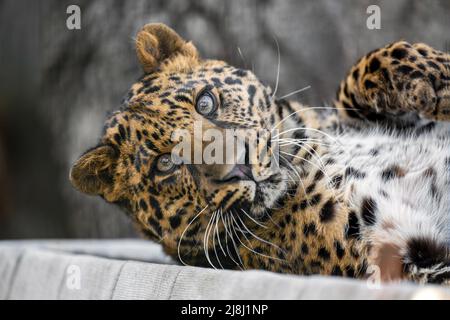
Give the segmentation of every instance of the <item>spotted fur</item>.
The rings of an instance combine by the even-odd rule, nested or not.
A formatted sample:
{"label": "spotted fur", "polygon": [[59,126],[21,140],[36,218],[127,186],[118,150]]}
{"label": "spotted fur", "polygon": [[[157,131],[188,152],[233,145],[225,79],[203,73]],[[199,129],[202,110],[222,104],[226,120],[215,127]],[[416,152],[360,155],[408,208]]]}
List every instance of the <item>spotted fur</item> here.
{"label": "spotted fur", "polygon": [[[252,72],[233,67],[222,61],[200,59],[195,47],[162,24],[149,24],[138,33],[136,42],[137,54],[146,74],[131,87],[121,109],[113,113],[106,122],[99,145],[83,154],[71,170],[71,181],[76,188],[89,194],[102,196],[106,201],[120,205],[146,236],[162,244],[166,252],[185,264],[236,269],[262,269],[285,273],[367,277],[367,267],[378,267],[382,280],[407,279],[420,282],[446,283],[450,277],[449,242],[450,186],[450,126],[441,120],[450,120],[449,72],[450,56],[422,44],[396,43],[368,54],[355,65],[340,86],[335,104],[336,112],[324,113],[317,109],[274,98],[272,90],[261,83]],[[195,120],[202,120],[204,129],[250,128],[279,129],[286,142],[282,147],[279,168],[269,177],[264,175],[266,168],[260,164],[246,166],[246,177],[231,181],[224,179],[233,169],[234,165],[177,165],[170,172],[160,173],[156,165],[161,155],[170,153],[176,143],[171,136],[175,129],[183,128],[192,133]],[[207,89],[219,103],[218,109],[207,116],[199,114],[194,107],[199,94]]]}

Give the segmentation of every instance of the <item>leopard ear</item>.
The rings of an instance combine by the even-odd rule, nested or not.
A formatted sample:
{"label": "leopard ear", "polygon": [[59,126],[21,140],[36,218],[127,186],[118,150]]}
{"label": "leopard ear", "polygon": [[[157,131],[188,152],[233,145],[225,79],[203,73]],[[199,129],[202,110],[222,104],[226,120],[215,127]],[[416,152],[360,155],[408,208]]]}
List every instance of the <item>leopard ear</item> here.
{"label": "leopard ear", "polygon": [[105,195],[106,191],[112,189],[113,185],[112,175],[118,156],[116,151],[110,146],[102,145],[86,151],[74,164],[70,172],[70,181],[75,188],[82,192],[93,195]]}
{"label": "leopard ear", "polygon": [[187,42],[182,38],[173,30],[164,24],[158,23],[152,23],[144,26],[138,33],[136,39],[136,50],[138,58],[145,72],[150,73],[162,65],[163,63],[170,66],[175,67],[170,63],[175,61],[183,68],[198,62],[198,53],[196,48],[191,42]]}

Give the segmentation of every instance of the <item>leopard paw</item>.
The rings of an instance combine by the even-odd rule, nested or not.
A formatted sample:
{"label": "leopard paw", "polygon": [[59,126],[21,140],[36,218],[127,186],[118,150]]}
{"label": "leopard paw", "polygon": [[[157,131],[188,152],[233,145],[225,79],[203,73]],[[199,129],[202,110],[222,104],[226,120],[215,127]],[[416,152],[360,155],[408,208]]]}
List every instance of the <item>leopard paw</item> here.
{"label": "leopard paw", "polygon": [[358,85],[358,89],[362,103],[373,106],[377,113],[384,112],[395,114],[407,112],[416,112],[428,119],[450,121],[450,55],[436,50],[424,44],[416,44],[412,45],[404,41],[400,41],[371,53],[362,59],[353,73],[361,74],[360,78],[355,80]]}

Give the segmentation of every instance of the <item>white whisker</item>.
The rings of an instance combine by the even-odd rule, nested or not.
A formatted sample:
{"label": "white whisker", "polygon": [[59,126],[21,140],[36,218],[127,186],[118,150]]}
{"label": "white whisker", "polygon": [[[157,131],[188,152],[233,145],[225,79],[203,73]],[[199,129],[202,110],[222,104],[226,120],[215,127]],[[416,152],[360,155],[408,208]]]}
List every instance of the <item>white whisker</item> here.
{"label": "white whisker", "polygon": [[244,68],[247,68],[247,63],[242,52],[240,47],[237,47],[237,49],[238,53],[242,60],[244,64]]}
{"label": "white whisker", "polygon": [[[222,270],[224,269],[222,265],[219,257],[217,253],[216,247],[215,238],[216,233],[218,224],[217,223],[219,217],[218,210],[215,212],[214,219],[216,223],[213,222],[214,227],[213,231],[212,242],[215,255],[218,263]],[[218,237],[219,241],[221,240]],[[218,236],[218,233],[217,234]]]}
{"label": "white whisker", "polygon": [[[315,167],[325,175],[328,180],[327,179],[327,183],[330,183],[332,180],[328,173],[326,171],[323,162],[320,160],[322,164],[322,168],[316,164],[300,156],[296,155],[295,155],[281,151],[280,152],[288,155],[299,159],[306,162]],[[334,189],[330,189],[330,190],[335,198],[337,197],[335,192]],[[305,193],[306,194],[305,188],[303,188]]]}
{"label": "white whisker", "polygon": [[[243,226],[247,231],[250,235],[252,235],[255,239],[259,240],[259,241],[271,246],[284,253],[285,253],[285,251],[275,244],[268,241],[256,235],[252,232],[249,229],[238,215],[235,217],[237,217]],[[280,260],[284,261],[285,260],[273,257],[267,256],[272,259]],[[235,219],[232,216],[233,220]]]}
{"label": "white whisker", "polygon": [[[243,267],[243,265],[244,265],[240,256],[240,254],[238,248],[234,239],[232,233],[230,238],[233,243],[234,248],[239,260],[241,266]],[[234,231],[232,223],[227,224],[229,225],[230,229]],[[224,218],[227,218],[228,216],[228,221],[231,222],[230,215],[229,215]]]}
{"label": "white whisker", "polygon": [[313,128],[300,127],[298,128],[292,128],[279,133],[274,136],[274,138],[276,138],[283,134],[299,130],[316,132],[321,134],[327,137],[333,141],[341,145],[342,145],[339,141],[330,135],[323,131]]}
{"label": "white whisker", "polygon": [[309,86],[307,86],[301,89],[294,91],[279,98],[280,99],[285,99],[291,96],[302,92],[307,90],[311,88],[310,84]]}
{"label": "white whisker", "polygon": [[209,242],[209,235],[211,222],[216,212],[217,211],[213,212],[212,216],[208,222],[205,232],[204,237],[204,241],[203,246],[205,255],[208,262],[211,266],[212,268],[216,269],[215,265],[212,262],[209,256],[209,250],[208,252]]}
{"label": "white whisker", "polygon": [[281,57],[279,44],[275,36],[274,38],[277,48],[277,67],[276,84],[271,98],[272,102],[277,92],[279,84],[280,71],[281,61]]}
{"label": "white whisker", "polygon": [[[242,246],[248,250],[253,253],[269,259],[284,261],[284,260],[274,257],[269,256],[258,252],[244,244],[240,239],[235,230],[237,229],[235,228],[234,227],[235,234],[238,240],[242,245]],[[251,247],[251,245],[250,241],[247,237],[244,233],[243,234],[240,228],[237,230],[241,231],[242,234],[245,238]],[[237,224],[236,220],[232,217],[233,220],[235,224]]]}
{"label": "white whisker", "polygon": [[306,142],[312,142],[317,145],[322,146],[328,147],[333,146],[331,143],[321,142],[323,140],[315,139],[299,139],[296,142],[294,138],[293,140],[289,141],[288,140],[284,141],[279,140],[282,142],[278,145],[281,147],[292,145],[296,145],[300,147],[304,147],[302,146],[306,144]]}
{"label": "white whisker", "polygon": [[248,214],[245,210],[241,209],[242,212],[251,220],[258,225],[265,229],[267,229],[267,226],[263,225],[255,219]]}
{"label": "white whisker", "polygon": [[323,110],[337,110],[333,107],[310,107],[306,108],[303,108],[292,113],[282,119],[276,124],[274,126],[271,131],[275,130],[275,129],[289,118],[292,116],[293,116],[298,113],[307,111],[312,110],[322,109]]}
{"label": "white whisker", "polygon": [[227,256],[223,248],[221,243],[219,231],[218,224],[219,221],[221,216],[221,212],[219,215],[218,213],[216,220],[216,224],[215,222],[216,226],[215,229],[217,238],[218,240],[219,246],[221,250],[225,256],[225,257]]}
{"label": "white whisker", "polygon": [[[228,254],[230,258],[236,265],[237,266],[242,270],[243,270],[240,264],[237,262],[235,260],[230,252],[228,244],[228,238],[226,235],[225,240],[225,246]],[[220,211],[221,219],[224,225],[225,231],[227,236],[228,234],[231,238],[232,237],[231,232],[229,235],[228,231],[228,227],[226,222],[223,216],[223,213],[221,209]]]}
{"label": "white whisker", "polygon": [[[226,234],[227,234],[232,242],[233,242],[235,251],[238,256],[239,260],[241,260],[239,254],[236,250],[236,247],[233,239],[233,235],[229,229],[231,227],[228,222],[227,216],[225,215],[224,217],[222,209],[220,209],[221,218],[223,222]],[[234,259],[232,254],[230,253],[229,248],[230,247],[228,244],[228,237],[225,238],[226,245],[226,249],[229,256],[232,261],[242,270],[244,270],[242,268],[243,266]]]}
{"label": "white whisker", "polygon": [[[290,163],[286,157],[283,157],[281,154],[279,155],[286,163],[294,172],[295,173],[299,180],[298,180],[301,184],[303,190],[306,194],[306,190],[300,175],[297,168],[296,168]],[[280,153],[284,153],[286,152],[280,151]],[[288,155],[290,155],[289,153]]]}
{"label": "white whisker", "polygon": [[183,238],[185,234],[188,229],[197,218],[207,209],[209,205],[207,205],[197,214],[187,226],[182,233],[182,234],[178,243],[177,249],[178,257],[181,263],[186,266],[190,266],[184,262],[181,257],[180,250],[180,246]]}

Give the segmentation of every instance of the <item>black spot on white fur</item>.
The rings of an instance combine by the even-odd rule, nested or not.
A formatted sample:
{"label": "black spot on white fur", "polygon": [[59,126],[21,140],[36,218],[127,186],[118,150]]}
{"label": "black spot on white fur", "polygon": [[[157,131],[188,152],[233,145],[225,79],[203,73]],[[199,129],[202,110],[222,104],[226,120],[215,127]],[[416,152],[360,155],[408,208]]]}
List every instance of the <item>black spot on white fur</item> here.
{"label": "black spot on white fur", "polygon": [[375,216],[377,208],[377,204],[373,198],[368,197],[363,199],[361,206],[361,216],[365,224],[369,226],[375,224],[376,220],[376,216]]}
{"label": "black spot on white fur", "polygon": [[448,258],[449,249],[442,243],[438,243],[434,240],[421,237],[417,237],[409,240],[407,244],[407,258],[408,262],[422,268],[430,267],[449,259]]}

